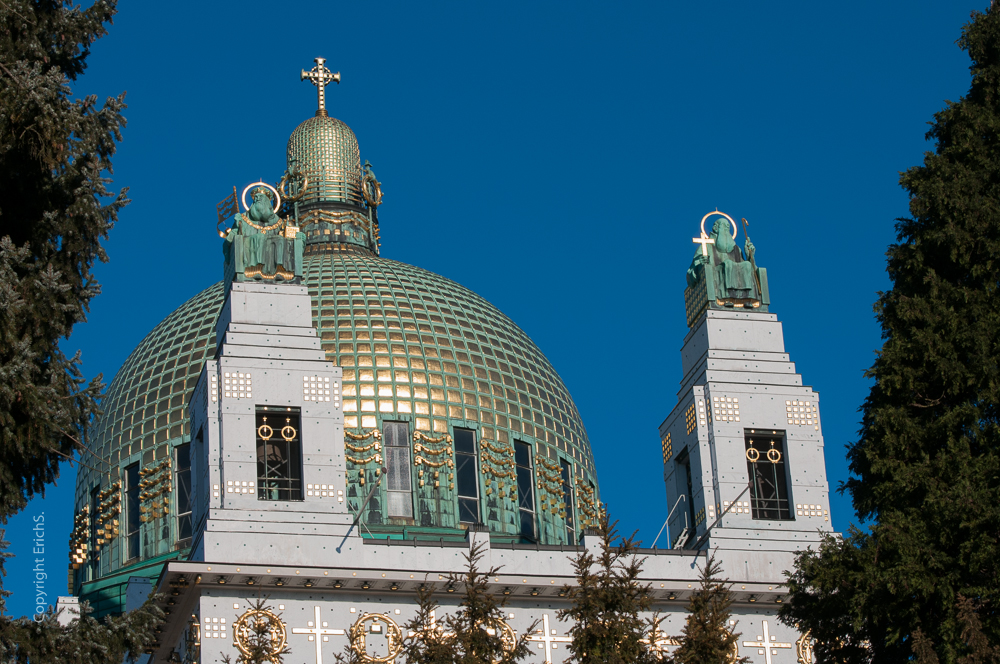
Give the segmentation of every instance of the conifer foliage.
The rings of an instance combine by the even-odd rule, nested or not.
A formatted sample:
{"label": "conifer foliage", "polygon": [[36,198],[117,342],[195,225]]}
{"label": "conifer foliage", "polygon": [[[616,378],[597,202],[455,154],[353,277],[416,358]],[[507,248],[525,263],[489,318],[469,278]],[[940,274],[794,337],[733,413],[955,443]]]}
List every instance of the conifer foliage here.
{"label": "conifer foliage", "polygon": [[3,0],[0,4],[0,352],[0,522],[25,507],[27,500],[57,478],[59,462],[81,447],[101,389],[100,376],[87,383],[81,372],[79,356],[68,358],[57,345],[86,314],[90,301],[100,290],[90,270],[97,260],[107,260],[101,243],[127,201],[125,189],[115,194],[108,190],[111,160],[123,126],[124,94],[99,106],[95,95],[72,100],[69,85],[83,73],[92,43],[103,35],[115,12],[115,0],[98,0],[85,10],[60,0]]}
{"label": "conifer foliage", "polygon": [[[95,620],[87,603],[80,603],[80,616],[60,616],[51,610],[46,614],[34,617],[11,618],[6,614],[5,601],[10,592],[0,590],[0,661],[4,664],[119,664],[136,661],[156,640],[155,630],[164,621],[164,613],[155,602],[160,598],[153,596],[139,608],[123,616],[106,618],[102,621]],[[5,530],[0,530],[0,579],[7,574],[3,563],[12,555],[6,551],[10,543],[4,539]]]}
{"label": "conifer foliage", "polygon": [[722,567],[712,554],[700,570],[700,587],[691,595],[683,635],[679,638],[681,646],[672,653],[672,663],[677,664],[725,664],[750,662],[749,658],[734,658],[733,654],[737,652],[737,641],[741,635],[729,626],[730,611],[733,600],[729,582],[721,578]]}
{"label": "conifer foliage", "polygon": [[489,589],[489,578],[499,573],[500,568],[480,569],[486,550],[485,545],[477,542],[473,544],[466,556],[466,570],[461,573],[451,573],[445,578],[450,587],[463,592],[457,610],[444,617],[438,617],[432,626],[431,614],[440,614],[439,606],[428,588],[420,589],[418,614],[404,626],[404,631],[415,634],[405,642],[403,654],[407,664],[513,664],[528,656],[527,636],[534,628],[534,624],[519,637],[505,641],[503,633],[505,599],[494,595]]}
{"label": "conifer foliage", "polygon": [[617,522],[611,523],[606,510],[602,508],[599,516],[597,534],[600,539],[600,550],[597,556],[589,550],[582,551],[573,561],[577,585],[565,587],[572,606],[558,612],[559,620],[573,622],[568,632],[573,641],[568,645],[575,661],[580,664],[643,664],[661,661],[654,645],[650,645],[650,637],[657,626],[643,619],[641,613],[647,611],[653,602],[648,587],[639,582],[643,560],[637,554],[638,545],[633,536],[627,538],[619,536],[616,529]]}
{"label": "conifer foliage", "polygon": [[[790,580],[791,600],[783,618],[815,636],[817,654],[821,660],[903,662],[916,655],[922,661],[959,662],[973,655],[973,631],[993,645],[1000,643],[1000,374],[1000,124],[1000,8],[993,6],[984,13],[974,12],[957,44],[970,56],[972,80],[968,94],[936,114],[927,137],[936,142],[936,150],[902,175],[900,182],[910,195],[910,216],[897,221],[897,241],[887,252],[891,290],[880,294],[874,309],[883,331],[884,344],[868,374],[874,383],[864,404],[860,439],[848,449],[852,478],[846,483],[859,517],[872,525],[869,532],[853,531],[843,540],[828,538],[817,552],[802,553]],[[975,605],[962,604],[962,598],[975,598]]]}

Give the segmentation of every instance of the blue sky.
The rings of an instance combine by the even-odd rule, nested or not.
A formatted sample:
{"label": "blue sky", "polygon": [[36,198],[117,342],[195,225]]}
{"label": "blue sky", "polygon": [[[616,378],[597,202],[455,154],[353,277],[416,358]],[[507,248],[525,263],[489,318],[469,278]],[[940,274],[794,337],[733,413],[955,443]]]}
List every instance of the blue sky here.
{"label": "blue sky", "polygon": [[[894,239],[894,219],[907,213],[907,197],[898,185],[898,172],[921,162],[931,115],[969,89],[968,59],[954,43],[970,13],[988,2],[885,1],[881,2],[436,3],[228,2],[125,3],[108,36],[97,42],[76,92],[104,97],[127,90],[129,124],[115,160],[115,185],[129,187],[132,200],[106,244],[111,261],[97,269],[104,291],[65,347],[82,349],[85,371],[111,378],[133,347],[174,308],[222,276],[214,207],[235,185],[281,177],[287,137],[315,108],[315,90],[297,75],[321,55],[344,80],[327,91],[329,112],[351,126],[386,191],[380,214],[384,256],[433,270],[478,292],[516,321],[547,355],[574,397],[590,434],[603,498],[626,531],[637,529],[648,545],[666,516],[657,427],[675,404],[684,334],[683,278],[702,214],[716,208],[750,221],[759,264],[768,268],[773,310],[784,323],[786,346],[807,384],[819,390],[831,489],[847,477],[844,446],[854,438],[867,385],[863,374],[881,343],[871,304],[885,287],[884,250]],[[15,615],[32,612],[30,527],[44,513],[49,597],[64,593],[75,471],[65,464],[58,484],[6,525],[16,558],[8,563],[9,608]],[[848,498],[832,495],[834,527],[843,531],[854,518]]]}

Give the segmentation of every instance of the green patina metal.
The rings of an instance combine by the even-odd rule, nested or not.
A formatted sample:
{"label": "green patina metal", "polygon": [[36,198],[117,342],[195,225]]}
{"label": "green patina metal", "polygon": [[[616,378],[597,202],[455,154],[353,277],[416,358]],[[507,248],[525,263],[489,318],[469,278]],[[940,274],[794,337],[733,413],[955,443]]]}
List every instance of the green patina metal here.
{"label": "green patina metal", "polygon": [[227,286],[232,281],[254,281],[297,282],[302,275],[303,241],[297,234],[297,228],[291,227],[277,215],[271,192],[261,185],[252,192],[253,202],[247,212],[235,215],[232,226],[224,236],[223,253],[225,258],[224,275]]}
{"label": "green patina metal", "polygon": [[[356,137],[344,123],[321,114],[300,124],[289,139],[287,172],[277,186],[283,204],[274,211],[272,195],[257,190],[249,212],[236,215],[224,242],[226,281],[211,286],[169,315],[132,352],[110,385],[89,447],[107,473],[82,467],[77,479],[76,510],[83,510],[95,489],[119,480],[132,463],[146,467],[173,456],[175,447],[191,441],[187,405],[204,362],[215,355],[215,326],[227,284],[253,265],[272,275],[293,256],[295,277],[308,287],[313,300],[313,319],[328,359],[343,368],[344,431],[360,437],[391,422],[406,422],[411,435],[413,467],[413,518],[387,516],[385,482],[362,516],[364,537],[464,540],[464,526],[458,522],[453,472],[439,449],[450,446],[456,429],[474,430],[480,454],[480,518],[496,539],[505,542],[520,539],[513,459],[514,441],[531,445],[538,543],[568,544],[570,523],[577,533],[592,522],[599,496],[592,452],[580,415],[566,387],[544,355],[520,328],[483,298],[446,277],[378,256],[378,209],[383,195],[369,163],[362,170]],[[139,557],[126,560],[125,531],[105,545],[74,573],[75,589],[93,593],[126,579],[133,569],[152,577],[150,563],[185,553],[188,540],[179,540],[175,481],[167,515],[139,525]],[[354,452],[348,447],[347,503],[354,513],[377,479],[378,460],[372,452]],[[558,471],[568,463],[571,500],[564,497]],[[115,590],[107,590],[100,598],[106,610],[113,612]],[[298,227],[297,243],[289,241],[287,227]]]}
{"label": "green patina metal", "polygon": [[768,312],[769,296],[766,269],[756,266],[754,261],[755,247],[747,238],[744,244],[744,254],[736,244],[730,221],[726,218],[721,217],[716,219],[706,242],[704,234],[701,240],[695,239],[698,245],[686,274],[685,300],[688,326],[692,328],[707,308]]}

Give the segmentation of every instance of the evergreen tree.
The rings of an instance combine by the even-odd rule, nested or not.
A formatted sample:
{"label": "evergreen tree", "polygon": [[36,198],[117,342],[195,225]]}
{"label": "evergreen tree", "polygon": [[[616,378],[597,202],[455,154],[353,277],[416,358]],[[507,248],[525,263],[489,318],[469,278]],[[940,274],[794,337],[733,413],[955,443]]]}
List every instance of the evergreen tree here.
{"label": "evergreen tree", "polygon": [[127,201],[125,189],[113,195],[108,189],[111,161],[123,124],[124,94],[98,106],[95,95],[71,100],[69,84],[84,71],[91,44],[103,35],[115,12],[115,0],[98,0],[85,11],[61,0],[3,0],[0,4],[0,191],[5,192],[0,203],[0,522],[24,508],[28,499],[57,478],[61,462],[83,446],[101,388],[100,376],[87,383],[81,374],[79,354],[69,359],[60,349],[59,340],[69,336],[74,324],[84,320],[90,301],[100,291],[91,271],[96,260],[107,260],[101,243]]}
{"label": "evergreen tree", "polygon": [[[159,597],[153,596],[141,607],[121,617],[109,617],[99,621],[90,616],[91,610],[86,602],[79,604],[80,616],[68,621],[66,616],[62,616],[65,625],[60,624],[58,615],[51,609],[39,618],[25,617],[14,619],[6,616],[5,599],[11,593],[0,590],[0,661],[4,664],[120,664],[124,661],[133,662],[156,642],[155,630],[164,620],[164,613],[155,602]],[[4,531],[0,529],[0,579],[7,574],[3,564],[11,555],[5,549],[10,545],[4,538]]]}
{"label": "evergreen tree", "polygon": [[690,598],[683,635],[679,637],[681,646],[671,654],[674,664],[729,664],[733,662],[750,662],[748,658],[731,659],[732,654],[737,651],[737,642],[741,634],[730,629],[728,624],[733,597],[728,580],[721,579],[722,566],[712,554],[700,571],[700,587]]}
{"label": "evergreen tree", "polygon": [[419,606],[417,615],[404,626],[404,631],[416,633],[405,642],[403,654],[407,664],[514,664],[528,655],[527,636],[535,628],[533,623],[524,634],[505,643],[503,632],[505,598],[498,598],[489,591],[489,578],[498,574],[501,568],[492,568],[481,572],[479,566],[484,556],[485,545],[475,542],[466,556],[466,570],[461,573],[449,573],[446,578],[449,585],[461,588],[463,594],[457,610],[431,628],[431,612],[437,612],[439,606],[429,589],[423,587],[419,592]]}
{"label": "evergreen tree", "polygon": [[572,603],[570,607],[559,611],[557,615],[561,621],[571,621],[569,650],[578,664],[643,664],[660,661],[656,648],[650,642],[655,636],[655,626],[644,620],[640,614],[651,607],[652,599],[648,587],[639,582],[643,561],[636,553],[639,546],[634,534],[630,538],[619,537],[616,528],[618,522],[610,523],[606,509],[602,508],[599,516],[597,533],[601,540],[599,556],[586,549],[573,560],[577,586],[566,586],[567,595]]}
{"label": "evergreen tree", "polygon": [[[258,597],[251,606],[251,610],[257,612],[244,639],[245,653],[241,651],[236,660],[236,664],[283,664],[285,654],[290,654],[291,650],[286,644],[280,649],[276,649],[271,629],[270,621],[262,615],[273,611],[267,602],[267,598]],[[231,658],[227,655],[222,655],[221,659],[224,664],[231,664]]]}
{"label": "evergreen tree", "polygon": [[442,624],[437,623],[436,619],[441,607],[434,597],[433,592],[425,583],[418,590],[418,607],[416,615],[403,626],[404,633],[412,632],[415,636],[406,638],[402,652],[404,661],[408,664],[451,664],[453,657],[452,635],[447,633]]}
{"label": "evergreen tree", "polygon": [[791,603],[785,606],[784,619],[817,637],[816,653],[822,660],[908,662],[917,650],[924,661],[959,662],[975,649],[964,635],[959,596],[976,598],[980,633],[990,644],[1000,643],[1000,371],[1000,125],[1000,9],[992,7],[984,13],[974,12],[958,43],[970,55],[972,80],[968,94],[936,114],[927,137],[936,141],[935,152],[926,154],[922,165],[907,170],[899,180],[910,196],[910,217],[897,220],[897,241],[886,253],[892,289],[880,295],[874,309],[883,331],[884,344],[868,374],[874,383],[863,406],[862,428],[848,455],[853,476],[846,484],[859,518],[870,523],[869,532],[853,531],[844,540],[826,539],[817,551],[800,554],[790,581]]}

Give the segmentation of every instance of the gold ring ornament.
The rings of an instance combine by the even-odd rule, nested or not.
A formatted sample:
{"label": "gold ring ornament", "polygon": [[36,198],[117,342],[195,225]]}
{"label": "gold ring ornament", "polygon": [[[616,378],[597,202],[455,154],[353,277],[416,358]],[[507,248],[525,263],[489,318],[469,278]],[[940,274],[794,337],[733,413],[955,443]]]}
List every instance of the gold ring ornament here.
{"label": "gold ring ornament", "polygon": [[502,619],[495,623],[490,623],[481,626],[489,633],[491,629],[495,632],[491,635],[497,635],[500,639],[502,648],[505,653],[512,653],[516,649],[517,643],[517,637],[515,632],[511,626]]}
{"label": "gold ring ornament", "polygon": [[[300,200],[306,193],[309,182],[309,180],[307,176],[303,174],[302,177],[303,182],[299,189],[299,193],[293,196],[288,194],[286,189],[289,179],[289,175],[287,171],[280,181],[277,188],[279,192],[284,194],[286,202],[294,202]],[[296,172],[293,177],[300,174]]]}
{"label": "gold ring ornament", "polygon": [[274,432],[273,428],[265,423],[258,427],[257,432],[258,436],[262,439],[266,441],[270,439],[273,436]]}
{"label": "gold ring ornament", "polygon": [[734,220],[728,214],[717,211],[713,211],[705,215],[701,221],[701,231],[704,237],[705,235],[705,221],[710,217],[714,215],[721,216],[729,220],[732,226],[732,236],[735,241],[737,234],[737,226]]}
{"label": "gold ring ornament", "polygon": [[796,642],[797,660],[798,664],[813,664],[814,660],[814,655],[813,651],[814,641],[808,629]]}
{"label": "gold ring ornament", "polygon": [[276,201],[273,210],[276,214],[281,205],[281,197],[276,188],[262,181],[258,181],[250,184],[243,190],[241,198],[245,211],[249,211],[250,207],[247,204],[246,199],[246,195],[249,190],[254,187],[263,187],[272,192],[275,196]]}
{"label": "gold ring ornament", "polygon": [[250,640],[258,625],[263,622],[267,624],[267,629],[270,635],[271,653],[267,660],[275,664],[280,662],[279,654],[284,652],[287,640],[285,625],[276,614],[268,610],[251,609],[241,615],[233,626],[233,633],[234,643],[243,655],[247,658],[251,657]]}
{"label": "gold ring ornament", "polygon": [[280,431],[282,438],[286,441],[290,442],[296,437],[297,433],[296,429],[290,425],[286,425]]}
{"label": "gold ring ornament", "polygon": [[[361,661],[367,663],[386,664],[393,661],[401,653],[403,645],[403,636],[400,627],[388,615],[364,613],[349,630],[350,645]],[[387,653],[381,657],[373,656],[367,652],[366,641],[368,633],[375,634],[383,634],[387,640]]]}
{"label": "gold ring ornament", "polygon": [[781,455],[780,451],[772,447],[767,451],[766,457],[770,462],[775,464],[781,462]]}
{"label": "gold ring ornament", "polygon": [[755,463],[759,460],[760,456],[760,452],[753,447],[751,447],[746,450],[746,458],[750,461]]}

